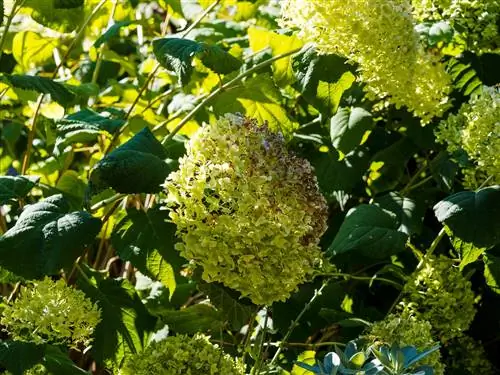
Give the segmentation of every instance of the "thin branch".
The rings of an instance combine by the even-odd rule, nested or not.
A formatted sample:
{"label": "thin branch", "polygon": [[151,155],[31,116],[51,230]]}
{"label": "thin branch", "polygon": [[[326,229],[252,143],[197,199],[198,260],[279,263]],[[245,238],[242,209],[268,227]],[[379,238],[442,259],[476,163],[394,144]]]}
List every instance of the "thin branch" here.
{"label": "thin branch", "polygon": [[13,19],[17,13],[19,9],[24,5],[25,0],[16,0],[13,5],[11,11],[10,15],[8,16],[7,21],[5,25],[2,37],[0,41],[0,59],[2,58],[3,54],[3,47],[7,38],[8,31],[12,23]]}

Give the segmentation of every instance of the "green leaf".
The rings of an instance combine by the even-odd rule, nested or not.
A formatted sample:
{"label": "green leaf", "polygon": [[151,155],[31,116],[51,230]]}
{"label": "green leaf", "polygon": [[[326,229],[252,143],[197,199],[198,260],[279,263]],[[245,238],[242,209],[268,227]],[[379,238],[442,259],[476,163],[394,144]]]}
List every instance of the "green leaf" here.
{"label": "green leaf", "polygon": [[161,282],[168,288],[171,299],[176,287],[176,279],[182,279],[179,274],[179,270],[186,262],[173,247],[177,241],[175,235],[176,229],[175,225],[166,221],[169,219],[168,211],[155,208],[147,211],[129,209],[126,215],[116,226],[112,235],[112,243],[121,259],[129,261],[143,274]]}
{"label": "green leaf", "polygon": [[485,265],[484,272],[484,276],[487,284],[495,293],[500,294],[500,258],[489,254],[482,257]]}
{"label": "green leaf", "polygon": [[139,21],[135,21],[127,20],[128,21],[123,21],[117,22],[112,25],[94,42],[94,46],[95,48],[99,48],[102,44],[109,42],[110,39],[115,36],[118,35],[120,30],[124,27],[128,26],[132,24],[137,24],[138,22]]}
{"label": "green leaf", "polygon": [[0,0],[0,26],[2,26],[4,17],[4,4],[3,0]]}
{"label": "green leaf", "polygon": [[254,311],[252,306],[240,303],[230,290],[226,288],[222,285],[217,283],[203,283],[199,285],[199,289],[209,297],[211,302],[219,309],[224,319],[230,323],[233,330],[237,331],[239,330],[250,321]]}
{"label": "green leaf", "polygon": [[198,304],[179,310],[167,310],[159,311],[159,315],[164,323],[168,325],[171,330],[177,333],[186,334],[193,334],[199,332],[218,332],[223,326],[223,318],[220,312],[210,305],[204,304]]}
{"label": "green leaf", "polygon": [[78,375],[90,374],[90,373],[78,367],[69,357],[68,353],[63,352],[60,348],[50,345],[46,345],[45,352],[43,364],[50,374]]}
{"label": "green leaf", "polygon": [[164,161],[166,154],[161,144],[154,136],[148,128],[144,128],[127,142],[113,151],[98,162],[90,172],[88,193],[92,195],[109,187],[120,193],[156,193],[161,191],[161,186],[164,182],[170,171],[169,167]]}
{"label": "green leaf", "polygon": [[156,57],[162,66],[175,72],[179,79],[181,86],[187,84],[191,76],[193,70],[192,61],[194,57],[198,57],[206,67],[214,71],[215,73],[226,74],[238,69],[242,64],[242,62],[216,45],[210,45],[187,39],[173,38],[164,38],[153,41],[153,51]]}
{"label": "green leaf", "polygon": [[344,154],[347,154],[360,144],[366,131],[368,131],[373,125],[372,115],[364,109],[359,107],[347,108],[345,107],[338,110],[335,116],[332,117],[330,125],[330,135],[333,146]]}
{"label": "green leaf", "polygon": [[355,76],[350,72],[345,72],[340,78],[337,82],[332,83],[324,81],[319,81],[316,94],[316,98],[315,105],[324,113],[329,115],[335,113],[337,110],[344,92],[350,88],[355,81]]}
{"label": "green leaf", "polygon": [[0,342],[0,365],[3,367],[14,375],[23,375],[25,371],[42,362],[45,348],[43,345],[36,345],[32,343],[17,341],[13,341],[9,340]]}
{"label": "green leaf", "polygon": [[12,55],[24,71],[39,67],[41,65],[53,62],[53,50],[59,47],[60,41],[54,38],[51,38],[47,36],[43,36],[33,31],[19,31],[14,37],[12,44]]}
{"label": "green leaf", "polygon": [[75,95],[66,88],[63,85],[48,78],[36,76],[22,75],[15,75],[3,74],[0,78],[0,80],[16,88],[20,88],[26,90],[32,90],[41,93],[51,95],[52,99],[63,106],[68,106],[76,99]]}
{"label": "green leaf", "polygon": [[57,274],[62,268],[71,266],[76,258],[80,255],[83,247],[92,242],[101,229],[101,221],[93,217],[88,213],[81,211],[68,213],[68,205],[62,195],[55,195],[32,205],[26,206],[15,225],[0,238],[0,265],[15,274],[28,279],[40,278],[45,275]]}
{"label": "green leaf", "polygon": [[381,208],[395,214],[398,222],[398,226],[397,231],[410,235],[417,233],[420,233],[421,228],[425,211],[425,207],[422,205],[418,205],[415,200],[401,196],[398,193],[392,192],[374,199],[374,203]]}
{"label": "green leaf", "polygon": [[82,206],[85,194],[86,186],[87,186],[78,172],[71,170],[67,170],[60,176],[57,182],[55,187],[58,191],[62,193],[69,202],[71,206],[76,209]]}
{"label": "green leaf", "polygon": [[149,335],[154,331],[156,319],[149,314],[136,293],[135,288],[125,279],[105,279],[98,273],[85,267],[85,276],[77,280],[78,285],[92,301],[98,304],[101,311],[101,322],[97,325],[94,335],[94,341],[91,351],[94,358],[98,363],[105,364],[111,368],[117,370],[129,356],[143,350],[147,343]]}
{"label": "green leaf", "polygon": [[31,17],[37,22],[51,29],[64,32],[67,31],[73,31],[79,27],[85,17],[84,7],[82,5],[78,6],[74,6],[77,2],[81,3],[81,0],[26,0],[24,6],[32,9]]}
{"label": "green leaf", "polygon": [[500,243],[500,186],[492,186],[476,191],[465,191],[452,195],[441,201],[434,206],[434,211],[438,221],[445,224],[449,227],[456,237],[463,241],[471,243],[477,247],[489,247]]}
{"label": "green leaf", "polygon": [[328,256],[334,256],[349,251],[358,253],[368,257],[377,259],[384,258],[404,250],[407,237],[405,233],[398,231],[399,224],[396,215],[390,212],[383,210],[379,206],[363,204],[350,210],[349,211],[336,236],[327,251]]}
{"label": "green leaf", "polygon": [[236,88],[228,90],[218,96],[213,102],[215,115],[222,115],[229,112],[235,113],[238,112],[243,114],[248,117],[254,118],[262,125],[266,120],[271,129],[279,130],[286,136],[290,136],[297,127],[290,119],[286,111],[281,104],[281,94],[268,74],[262,74],[245,82]]}
{"label": "green leaf", "polygon": [[483,84],[477,75],[476,71],[472,68],[470,64],[466,64],[455,58],[451,58],[448,63],[446,69],[448,73],[451,77],[453,81],[453,85],[458,89],[465,95],[468,96],[481,93]]}
{"label": "green leaf", "polygon": [[86,108],[80,111],[67,116],[63,119],[56,122],[56,130],[58,135],[55,143],[54,150],[54,155],[60,155],[66,146],[76,143],[84,143],[95,142],[100,134],[113,134],[126,122],[121,119],[115,119],[105,116]]}
{"label": "green leaf", "polygon": [[452,232],[449,227],[445,226],[446,232],[456,252],[460,255],[461,261],[459,267],[461,271],[469,264],[475,262],[487,249],[487,247],[479,248],[470,243],[463,241],[457,237]]}
{"label": "green leaf", "polygon": [[24,198],[37,183],[38,183],[39,177],[27,176],[0,176],[0,204],[5,204],[13,200]]}

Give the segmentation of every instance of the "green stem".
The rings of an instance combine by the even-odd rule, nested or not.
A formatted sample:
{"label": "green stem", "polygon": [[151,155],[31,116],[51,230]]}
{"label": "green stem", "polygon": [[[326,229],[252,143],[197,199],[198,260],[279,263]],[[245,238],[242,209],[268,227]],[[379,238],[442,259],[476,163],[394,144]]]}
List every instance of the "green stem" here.
{"label": "green stem", "polygon": [[215,97],[222,92],[226,90],[230,89],[231,86],[240,81],[244,78],[265,67],[280,59],[293,55],[302,50],[302,47],[301,47],[276,56],[254,66],[248,70],[240,74],[235,78],[220,86],[207,96],[186,115],[173,130],[171,133],[170,133],[163,139],[162,144],[164,145],[170,140],[178,133],[187,122],[197,114],[200,109],[201,109]]}
{"label": "green stem", "polygon": [[262,334],[259,341],[258,352],[258,357],[256,361],[256,363],[252,372],[254,375],[258,375],[262,366],[263,361],[262,358],[262,351],[264,344],[268,322],[269,312],[268,308],[266,306],[266,314],[262,331]]}
{"label": "green stem", "polygon": [[425,160],[421,168],[412,176],[407,184],[400,192],[401,195],[404,196],[411,190],[412,190],[412,186],[423,172],[428,168],[429,163]]}
{"label": "green stem", "polygon": [[398,283],[392,280],[384,278],[379,277],[359,276],[355,276],[350,274],[342,273],[333,273],[331,274],[322,274],[321,276],[339,277],[343,277],[347,279],[364,281],[368,281],[370,282],[375,281],[379,281],[387,283],[395,286],[399,288],[403,287]]}
{"label": "green stem", "polygon": [[429,175],[417,183],[406,188],[405,193],[409,193],[408,192],[418,188],[425,184],[434,178],[433,177],[432,175]]}
{"label": "green stem", "polygon": [[446,230],[444,226],[438,234],[431,244],[425,255],[425,256],[421,261],[417,267],[417,269],[420,269],[423,265],[425,261],[425,259],[429,258],[433,253],[442,239],[446,234]]}
{"label": "green stem", "polygon": [[18,11],[23,5],[25,1],[26,0],[16,0],[13,5],[11,11],[10,15],[8,16],[7,21],[5,25],[1,40],[0,41],[0,61],[3,55],[3,49],[9,29],[14,18]]}
{"label": "green stem", "polygon": [[250,344],[252,333],[254,322],[258,313],[258,309],[251,317],[248,324],[248,329],[245,338],[243,348],[243,352],[241,358],[242,363],[245,363],[245,359],[247,354],[248,348]]}
{"label": "green stem", "polygon": [[271,366],[275,363],[284,347],[294,330],[299,324],[299,322],[303,316],[310,308],[314,302],[322,293],[328,284],[329,280],[325,280],[320,288],[316,290],[311,298],[300,312],[296,318],[291,324],[288,330],[283,339],[279,344],[278,348],[271,361],[269,366]]}
{"label": "green stem", "polygon": [[118,193],[114,195],[97,203],[90,208],[90,211],[95,211],[109,204],[114,202],[127,196],[126,194]]}

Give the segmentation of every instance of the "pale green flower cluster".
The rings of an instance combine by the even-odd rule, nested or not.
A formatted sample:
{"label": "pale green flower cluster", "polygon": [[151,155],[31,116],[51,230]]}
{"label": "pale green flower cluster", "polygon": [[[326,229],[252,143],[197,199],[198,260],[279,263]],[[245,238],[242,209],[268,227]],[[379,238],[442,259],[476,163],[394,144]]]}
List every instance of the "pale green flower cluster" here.
{"label": "pale green flower cluster", "polygon": [[204,280],[221,282],[247,296],[256,304],[269,304],[287,299],[298,285],[306,280],[321,260],[319,240],[326,229],[327,209],[326,201],[319,191],[316,178],[308,161],[288,153],[282,135],[271,132],[266,125],[259,126],[256,121],[232,115],[227,115],[215,123],[201,128],[190,139],[185,157],[181,158],[179,170],[170,174],[164,186],[168,194],[167,203],[171,208],[170,217],[177,227],[182,243],[177,246],[184,257],[202,266]]}
{"label": "pale green flower cluster", "polygon": [[491,362],[487,358],[483,345],[469,336],[463,336],[456,339],[452,340],[446,348],[449,360],[447,362],[447,367],[450,374],[457,375],[467,375],[471,374],[492,375],[496,373]]}
{"label": "pale green flower cluster", "polygon": [[443,344],[451,339],[462,335],[469,327],[474,318],[476,311],[475,306],[475,295],[471,288],[471,282],[464,277],[461,272],[448,257],[441,256],[428,258],[422,267],[413,274],[403,289],[403,302],[410,309],[416,311],[419,318],[427,321],[432,325],[433,331]]}
{"label": "pale green flower cluster", "polygon": [[435,133],[438,141],[447,144],[447,148],[450,153],[455,153],[459,151],[465,151],[475,166],[463,169],[464,177],[464,185],[472,189],[476,189],[487,179],[491,185],[500,183],[500,92],[499,88],[483,87],[482,94],[473,96],[468,103],[463,104],[456,115],[451,115],[441,122]]}
{"label": "pale green flower cluster", "polygon": [[125,375],[217,375],[221,374],[228,375],[245,375],[245,368],[241,361],[237,359],[233,359],[230,355],[226,354],[216,345],[211,344],[207,336],[198,334],[191,338],[185,335],[169,336],[161,341],[152,343],[143,351],[132,356],[121,371],[120,374]]}
{"label": "pale green flower cluster", "polygon": [[424,49],[414,28],[415,27],[410,0],[284,0],[282,4],[283,24],[290,27],[297,27],[305,40],[314,42],[320,52],[344,55],[351,61],[359,65],[360,78],[366,85],[365,89],[370,99],[380,98],[399,107],[404,106],[421,118],[424,123],[436,116],[440,116],[447,107],[448,95],[450,88],[450,79],[441,63]]}
{"label": "pale green flower cluster", "polygon": [[[389,315],[383,320],[375,323],[368,329],[367,338],[388,345],[396,344],[402,346],[411,345],[420,351],[427,350],[435,346],[437,343],[432,334],[432,325],[427,321],[421,319],[406,308],[399,313]],[[444,373],[444,366],[441,362],[441,355],[438,350],[425,358],[419,365],[428,365],[432,367],[435,375],[440,375]]]}
{"label": "pale green flower cluster", "polygon": [[465,41],[470,50],[481,52],[495,50],[500,48],[500,35],[498,31],[498,24],[500,21],[500,1],[496,0],[412,0],[413,9],[413,13],[416,19],[420,22],[447,21],[458,31],[462,34]]}
{"label": "pale green flower cluster", "polygon": [[47,277],[42,281],[38,281],[21,291],[19,297],[12,303],[6,306],[2,313],[1,323],[14,340],[32,342],[38,344],[48,343],[53,344],[64,344],[77,349],[79,345],[88,346],[91,342],[94,329],[100,320],[100,309],[88,299],[83,292],[70,287],[61,279],[55,282]]}

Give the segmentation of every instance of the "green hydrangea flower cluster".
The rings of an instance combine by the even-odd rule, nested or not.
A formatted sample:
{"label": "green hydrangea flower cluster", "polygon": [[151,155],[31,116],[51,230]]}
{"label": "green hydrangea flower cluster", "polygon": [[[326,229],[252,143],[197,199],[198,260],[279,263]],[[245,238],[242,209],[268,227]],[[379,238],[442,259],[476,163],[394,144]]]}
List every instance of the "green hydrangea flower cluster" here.
{"label": "green hydrangea flower cluster", "polygon": [[179,170],[170,174],[165,184],[168,195],[166,204],[172,208],[170,217],[176,225],[183,242],[177,246],[183,256],[203,266],[203,278],[209,282],[214,281],[221,282],[247,296],[256,304],[269,304],[287,299],[298,285],[306,280],[321,261],[321,253],[318,245],[320,237],[326,229],[327,211],[326,201],[319,191],[316,178],[308,161],[297,157],[288,152],[282,135],[269,131],[266,125],[259,126],[256,121],[233,115],[227,115],[214,124],[200,128],[192,137],[187,147],[187,153],[180,161]]}
{"label": "green hydrangea flower cluster", "polygon": [[[433,337],[431,324],[427,321],[421,319],[406,308],[399,313],[389,315],[383,320],[375,323],[370,327],[366,337],[371,340],[381,342],[379,343],[388,345],[397,344],[401,346],[412,345],[418,350],[427,350],[437,344]],[[441,361],[441,355],[439,351],[435,351],[425,358],[419,365],[428,365],[432,367],[435,375],[440,375],[444,374],[444,366]]]}
{"label": "green hydrangea flower cluster", "polygon": [[414,28],[415,27],[410,0],[308,0],[283,0],[282,5],[283,25],[300,28],[300,34],[304,39],[315,43],[321,53],[333,53],[343,55],[359,65],[361,79],[366,85],[365,89],[370,99],[381,98],[399,107],[404,106],[421,118],[424,123],[436,116],[440,116],[448,106],[448,96],[451,81],[442,64],[433,56],[424,49]]}
{"label": "green hydrangea flower cluster", "polygon": [[498,31],[498,25],[500,21],[500,2],[497,0],[412,0],[414,17],[420,22],[431,21],[429,22],[448,21],[456,30],[460,30],[470,50],[478,52],[483,52],[500,49],[500,35]]}
{"label": "green hydrangea flower cluster", "polygon": [[456,339],[452,340],[446,348],[448,360],[446,363],[450,374],[457,375],[470,375],[474,374],[489,375],[497,374],[492,364],[487,358],[483,345],[469,336],[464,335]]}
{"label": "green hydrangea flower cluster", "polygon": [[475,295],[471,288],[471,282],[464,277],[459,269],[455,267],[453,261],[445,256],[427,258],[423,267],[416,271],[404,287],[403,291],[404,295],[403,299],[404,305],[418,313],[419,318],[428,321],[432,325],[433,331],[442,343],[459,336],[468,329],[475,316],[476,310],[474,306],[475,302]]}
{"label": "green hydrangea flower cluster", "polygon": [[79,345],[88,346],[91,342],[94,329],[100,320],[100,309],[88,299],[83,292],[70,287],[61,279],[55,282],[47,277],[42,281],[37,281],[33,285],[22,290],[18,298],[12,303],[6,306],[2,313],[1,323],[14,340],[32,342],[38,344],[48,343],[53,344],[64,344],[77,349]]}
{"label": "green hydrangea flower cluster", "polygon": [[121,372],[122,375],[217,375],[221,374],[228,375],[245,375],[245,368],[241,361],[233,358],[224,352],[216,345],[211,344],[207,336],[198,334],[191,338],[185,335],[169,336],[164,340],[150,344],[146,350],[133,356],[125,365]]}
{"label": "green hydrangea flower cluster", "polygon": [[474,167],[464,168],[464,185],[472,189],[476,189],[488,178],[490,184],[500,184],[500,128],[500,88],[483,87],[482,94],[471,97],[468,103],[463,104],[456,115],[451,115],[441,122],[435,133],[438,141],[447,144],[447,148],[450,153],[455,153],[462,150],[466,152],[469,158],[475,165]]}

